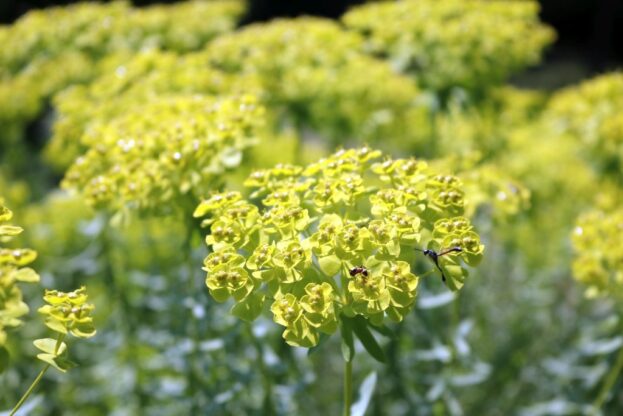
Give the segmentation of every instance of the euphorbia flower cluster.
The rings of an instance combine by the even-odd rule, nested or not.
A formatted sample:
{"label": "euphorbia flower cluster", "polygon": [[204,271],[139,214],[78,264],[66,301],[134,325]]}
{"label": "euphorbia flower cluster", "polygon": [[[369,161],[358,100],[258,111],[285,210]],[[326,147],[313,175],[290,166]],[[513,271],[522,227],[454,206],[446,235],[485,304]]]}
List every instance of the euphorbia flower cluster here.
{"label": "euphorbia flower cluster", "polygon": [[[195,211],[195,217],[209,216],[203,223],[211,228],[206,240],[212,251],[205,259],[206,283],[212,295],[219,303],[233,297],[236,304],[231,312],[242,319],[254,320],[268,304],[276,322],[285,327],[284,338],[290,345],[310,347],[318,343],[320,333],[333,334],[341,317],[364,316],[372,325],[381,325],[386,318],[401,321],[414,305],[419,277],[413,272],[417,254],[415,248],[426,247],[437,250],[452,246],[462,250],[439,258],[451,289],[459,290],[467,274],[460,261],[473,267],[480,261],[484,248],[468,219],[462,217],[464,201],[461,181],[454,176],[432,173],[425,161],[411,159],[382,159],[382,152],[366,148],[343,150],[306,167],[283,165],[253,173],[244,184],[254,190],[246,201],[239,192],[226,192],[213,195],[202,202]],[[259,209],[254,201],[262,203]]]}
{"label": "euphorbia flower cluster", "polygon": [[[119,63],[127,61],[134,52],[154,49],[187,52],[197,50],[218,35],[233,29],[244,10],[244,3],[236,0],[179,2],[173,5],[158,5],[149,7],[135,8],[127,1],[104,2],[81,2],[75,5],[34,10],[28,13],[9,26],[0,25],[0,43],[3,47],[0,51],[0,123],[4,127],[0,132],[0,142],[19,137],[24,126],[44,108],[46,100],[59,91],[71,85],[89,81],[107,69],[107,60],[116,55],[113,60]],[[182,30],[178,22],[184,22]]]}
{"label": "euphorbia flower cluster", "polygon": [[89,338],[94,336],[96,332],[91,315],[94,305],[87,303],[88,297],[86,289],[84,286],[71,292],[63,292],[56,290],[46,290],[43,299],[47,304],[37,310],[45,316],[45,323],[52,330],[57,333],[57,339],[46,338],[36,340],[33,344],[42,352],[36,357],[63,372],[76,365],[67,359],[67,345],[63,341],[67,333],[79,338]]}
{"label": "euphorbia flower cluster", "polygon": [[[8,248],[0,247],[0,349],[5,344],[7,335],[5,329],[19,326],[23,323],[20,318],[29,311],[27,304],[23,302],[22,292],[16,282],[39,282],[39,276],[33,269],[25,267],[36,259],[37,253],[31,249]],[[13,215],[11,211],[0,203],[0,242],[6,242],[22,232],[22,228],[14,225],[2,224],[11,220]]]}
{"label": "euphorbia flower cluster", "polygon": [[618,178],[623,161],[623,73],[619,71],[602,75],[584,82],[579,85],[566,88],[554,95],[549,103],[544,117],[553,128],[556,133],[568,135],[587,147],[582,150],[582,155],[592,155],[591,164],[603,173],[609,173]]}
{"label": "euphorbia flower cluster", "polygon": [[256,142],[255,129],[262,121],[263,109],[253,96],[218,97],[186,95],[175,95],[160,98],[140,108],[136,108],[106,124],[94,128],[82,141],[90,149],[70,167],[63,182],[64,187],[81,191],[91,206],[106,207],[118,212],[130,209],[160,213],[169,213],[174,205],[171,201],[192,200],[192,195],[201,195],[219,181],[223,172],[240,164],[243,151]]}
{"label": "euphorbia flower cluster", "polygon": [[574,278],[587,286],[586,296],[593,297],[603,295],[609,295],[618,298],[623,297],[623,274],[621,267],[623,260],[623,253],[619,248],[623,243],[623,236],[621,232],[623,225],[623,210],[619,209],[607,211],[597,209],[583,214],[577,221],[572,240],[576,253],[576,257],[573,263]]}
{"label": "euphorbia flower cluster", "polygon": [[[551,29],[538,21],[539,4],[535,1],[504,2],[449,0],[406,0],[395,2],[372,2],[355,8],[346,13],[342,19],[347,28],[358,31],[367,38],[366,49],[373,53],[390,59],[396,68],[413,76],[423,88],[444,95],[459,87],[476,95],[482,90],[501,83],[514,72],[539,61],[542,50],[555,39],[555,34]],[[520,38],[523,42],[515,42]]]}

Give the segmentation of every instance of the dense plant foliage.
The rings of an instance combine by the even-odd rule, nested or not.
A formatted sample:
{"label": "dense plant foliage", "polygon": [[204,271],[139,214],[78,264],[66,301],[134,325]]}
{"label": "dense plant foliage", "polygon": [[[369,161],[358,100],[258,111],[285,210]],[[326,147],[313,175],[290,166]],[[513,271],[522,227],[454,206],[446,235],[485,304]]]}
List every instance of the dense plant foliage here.
{"label": "dense plant foliage", "polygon": [[[406,119],[419,118],[425,123],[425,111],[417,106],[417,89],[410,80],[395,73],[387,63],[367,56],[360,52],[364,40],[355,33],[343,30],[338,24],[325,20],[309,18],[282,20],[250,26],[240,31],[219,38],[205,49],[211,65],[225,72],[246,76],[250,74],[255,75],[263,89],[267,105],[275,109],[276,123],[293,125],[297,128],[310,128],[335,140],[341,140],[352,137],[362,140],[387,140],[399,138],[396,129],[405,128]],[[413,124],[408,124],[414,128],[426,128]]]}
{"label": "dense plant foliage", "polygon": [[[527,90],[505,83],[525,67],[536,64],[555,34],[538,20],[537,2],[468,0],[367,2],[348,11],[339,22],[307,16],[235,27],[245,8],[241,1],[216,0],[140,8],[124,3],[90,3],[33,12],[0,32],[0,194],[15,213],[0,208],[0,408],[35,415],[307,414],[408,415],[517,414],[521,415],[618,414],[622,410],[623,320],[621,306],[621,115],[623,111],[621,72],[612,72],[557,91]],[[40,311],[45,325],[28,311]]]}
{"label": "dense plant foliage", "polygon": [[572,87],[560,92],[553,97],[547,109],[548,113],[547,118],[562,134],[568,134],[576,138],[584,144],[583,148],[589,150],[592,154],[589,163],[602,172],[607,173],[619,174],[621,168],[623,128],[623,121],[620,110],[623,105],[623,73],[610,73],[587,81],[576,87]]}
{"label": "dense plant foliage", "polygon": [[574,232],[573,241],[577,256],[573,264],[574,275],[579,281],[587,286],[587,295],[594,297],[598,295],[608,295],[617,298],[621,296],[621,286],[623,279],[619,265],[621,261],[621,252],[611,249],[620,245],[621,234],[620,230],[623,226],[623,214],[618,210],[611,212],[605,212],[600,209],[583,214],[578,220]]}
{"label": "dense plant foliage", "polygon": [[[468,220],[460,216],[463,212],[463,192],[459,178],[430,172],[425,162],[405,159],[378,161],[382,153],[365,147],[358,150],[341,151],[306,167],[279,165],[274,168],[253,173],[245,183],[253,189],[252,197],[261,198],[266,210],[260,211],[237,193],[216,194],[200,204],[195,213],[196,217],[209,214],[210,234],[206,240],[213,250],[204,263],[208,275],[206,283],[213,297],[221,302],[233,296],[237,303],[232,312],[245,320],[254,320],[262,310],[265,302],[270,303],[275,322],[286,327],[283,337],[290,345],[310,347],[318,344],[320,332],[330,334],[336,331],[340,314],[350,317],[361,315],[374,325],[382,325],[385,317],[398,322],[413,308],[419,278],[410,271],[416,256],[414,248],[420,245],[440,252],[450,247],[458,250],[438,260],[440,269],[448,286],[454,290],[461,288],[467,274],[458,259],[475,266],[479,261],[484,248]],[[236,249],[249,253],[248,259],[237,253]]]}
{"label": "dense plant foliage", "polygon": [[[111,63],[101,62],[114,53],[119,53],[117,62],[121,62],[132,53],[146,49],[162,49],[180,51],[196,50],[220,33],[233,29],[236,18],[243,12],[242,4],[234,0],[208,2],[194,1],[171,6],[156,6],[144,9],[137,9],[122,1],[107,4],[87,3],[61,8],[54,8],[30,13],[11,26],[0,28],[0,44],[4,45],[0,54],[0,124],[3,128],[0,139],[7,139],[20,134],[24,123],[33,119],[42,109],[46,100],[54,93],[71,84],[90,80]],[[176,24],[181,21],[185,22],[183,29]],[[55,71],[61,66],[64,71]]]}
{"label": "dense plant foliage", "polygon": [[117,118],[127,117],[127,113],[140,110],[145,103],[161,98],[169,102],[177,96],[190,98],[199,95],[214,96],[222,93],[242,95],[258,91],[251,80],[246,82],[239,77],[232,77],[208,68],[205,55],[201,53],[181,55],[171,52],[150,51],[140,53],[116,67],[111,68],[89,84],[72,87],[55,97],[54,104],[59,114],[58,120],[53,127],[54,133],[45,152],[49,162],[61,169],[65,169],[87,149],[95,140],[91,132],[99,130]]}
{"label": "dense plant foliage", "polygon": [[372,3],[352,10],[343,17],[344,24],[366,36],[365,48],[374,54],[389,58],[396,68],[415,77],[423,87],[444,96],[458,87],[473,93],[480,93],[482,89],[500,84],[516,71],[539,61],[542,49],[555,38],[552,30],[537,21],[538,3],[530,1],[505,2],[472,0],[468,1],[456,0],[407,0],[409,1]]}
{"label": "dense plant foliage", "polygon": [[225,169],[234,167],[241,163],[243,150],[253,144],[255,139],[253,130],[262,112],[253,96],[225,99],[213,99],[197,96],[172,96],[143,106],[89,132],[83,143],[91,148],[68,169],[63,185],[70,188],[80,189],[85,195],[87,202],[94,206],[107,206],[115,212],[125,208],[171,212],[171,200],[191,200],[218,184],[219,177]]}
{"label": "dense plant foliage", "polygon": [[[28,305],[24,302],[22,292],[18,283],[24,282],[28,283],[39,282],[39,275],[32,269],[26,266],[34,261],[37,254],[32,249],[12,248],[1,247],[0,253],[0,355],[7,354],[3,347],[6,343],[8,329],[18,327],[23,323],[21,319],[29,310]],[[23,231],[20,227],[6,224],[13,216],[12,212],[3,205],[0,205],[0,241],[6,242]]]}

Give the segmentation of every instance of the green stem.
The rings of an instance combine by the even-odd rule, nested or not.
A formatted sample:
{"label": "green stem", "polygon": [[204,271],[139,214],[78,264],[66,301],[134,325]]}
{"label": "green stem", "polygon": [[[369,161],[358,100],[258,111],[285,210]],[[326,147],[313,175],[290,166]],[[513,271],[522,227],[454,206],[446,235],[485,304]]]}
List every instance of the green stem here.
{"label": "green stem", "polygon": [[[21,407],[29,397],[32,393],[50,366],[50,364],[46,364],[45,366],[39,373],[33,382],[28,389],[20,399],[11,412],[9,416],[13,416]],[[56,343],[54,352],[57,354],[60,347],[65,336],[64,334],[59,334],[58,338]]]}
{"label": "green stem", "polygon": [[352,360],[350,361],[345,361],[344,370],[344,403],[343,416],[351,416],[352,396]]}
{"label": "green stem", "polygon": [[43,376],[50,366],[48,363],[40,372],[26,392],[15,406],[9,415],[12,416],[18,411],[34,390],[40,381]]}
{"label": "green stem", "polygon": [[[189,382],[188,386],[189,388],[188,393],[191,398],[191,410],[193,414],[199,413],[201,407],[199,394],[202,390],[202,378],[200,375],[200,359],[198,347],[200,330],[199,327],[199,322],[193,312],[194,304],[197,298],[196,294],[197,290],[195,286],[194,269],[192,260],[193,238],[195,231],[195,223],[192,216],[192,212],[193,204],[189,204],[184,215],[185,221],[186,235],[183,244],[183,260],[184,264],[187,269],[187,280],[186,293],[180,293],[193,302],[189,311],[183,305],[182,314],[187,323],[186,332],[193,341],[193,348],[190,354],[187,370],[187,375]],[[191,316],[186,315],[189,312]]]}
{"label": "green stem", "polygon": [[617,356],[616,362],[608,374],[606,379],[598,395],[593,404],[593,410],[596,414],[603,405],[609,392],[610,392],[623,368],[623,347],[621,347]]}

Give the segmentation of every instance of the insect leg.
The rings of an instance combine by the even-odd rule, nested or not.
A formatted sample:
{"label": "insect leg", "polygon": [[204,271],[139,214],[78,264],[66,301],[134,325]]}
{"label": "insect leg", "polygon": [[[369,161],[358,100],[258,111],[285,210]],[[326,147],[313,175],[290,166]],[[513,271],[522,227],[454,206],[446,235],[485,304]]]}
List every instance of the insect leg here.
{"label": "insect leg", "polygon": [[437,268],[440,272],[442,276],[442,280],[445,284],[446,281],[446,278],[444,272],[440,266],[436,258],[434,261],[434,262]]}

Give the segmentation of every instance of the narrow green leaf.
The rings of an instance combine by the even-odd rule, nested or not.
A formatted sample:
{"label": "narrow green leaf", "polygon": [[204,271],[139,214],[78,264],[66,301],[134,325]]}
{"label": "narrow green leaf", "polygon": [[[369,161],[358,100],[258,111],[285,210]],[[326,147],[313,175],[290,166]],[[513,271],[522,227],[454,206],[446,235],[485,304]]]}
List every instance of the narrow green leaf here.
{"label": "narrow green leaf", "polygon": [[386,358],[384,352],[370,331],[368,327],[368,323],[366,319],[361,316],[358,316],[353,319],[353,325],[352,327],[357,337],[361,342],[368,353],[379,362],[386,363]]}
{"label": "narrow green leaf", "polygon": [[370,329],[388,338],[395,338],[395,334],[393,330],[385,325],[381,325],[370,325]]}

